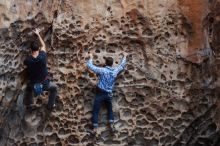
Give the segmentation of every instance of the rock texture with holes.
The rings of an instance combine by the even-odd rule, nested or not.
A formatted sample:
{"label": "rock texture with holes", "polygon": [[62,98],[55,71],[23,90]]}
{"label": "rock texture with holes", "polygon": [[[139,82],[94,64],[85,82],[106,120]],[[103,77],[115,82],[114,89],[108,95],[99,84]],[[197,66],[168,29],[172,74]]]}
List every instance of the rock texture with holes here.
{"label": "rock texture with holes", "polygon": [[[79,0],[58,0],[54,1],[48,0],[16,0],[9,0],[0,2],[0,53],[0,145],[40,146],[49,145],[57,146],[66,145],[87,146],[98,145],[103,146],[107,145],[134,146],[220,146],[220,116],[218,112],[220,108],[219,89],[220,84],[219,59],[220,41],[219,0],[111,0],[106,1],[92,0],[83,1]],[[28,52],[30,41],[35,40],[32,32],[33,28],[40,28],[48,49],[48,64],[51,78],[59,87],[59,94],[57,102],[58,107],[51,113],[47,111],[46,106],[48,93],[38,97],[34,98],[34,108],[32,112],[28,112],[23,104],[24,98],[24,90],[27,82],[25,76],[23,61]],[[113,94],[113,107],[117,132],[112,136],[109,130],[106,109],[103,105],[99,118],[100,126],[98,131],[99,135],[95,141],[89,134],[87,129],[91,128],[91,113],[95,92],[95,86],[97,82],[97,77],[87,69],[85,63],[89,52],[93,52],[94,56],[94,64],[102,66],[104,62],[103,57],[110,56],[114,58],[114,67],[119,64],[123,54],[127,56],[127,63],[125,71],[118,76]]]}

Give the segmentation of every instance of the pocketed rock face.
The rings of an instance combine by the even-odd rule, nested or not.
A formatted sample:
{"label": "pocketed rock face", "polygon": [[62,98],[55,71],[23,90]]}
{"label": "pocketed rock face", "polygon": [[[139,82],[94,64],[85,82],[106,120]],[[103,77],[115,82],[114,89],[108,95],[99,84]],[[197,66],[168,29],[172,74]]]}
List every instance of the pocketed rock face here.
{"label": "pocketed rock face", "polygon": [[[1,17],[0,24],[1,30],[0,51],[0,93],[1,107],[0,112],[1,116],[0,123],[0,145],[78,145],[90,145],[151,146],[220,146],[219,128],[220,124],[219,112],[220,108],[219,91],[219,78],[220,74],[218,70],[219,42],[219,0],[197,0],[193,1],[187,0],[122,0],[118,1],[114,0],[102,1],[94,0],[80,1],[65,0],[55,1],[46,0],[32,1],[15,1],[9,0],[0,3]],[[47,93],[35,99],[35,107],[32,113],[27,112],[23,105],[24,91],[26,83],[25,79],[23,61],[28,52],[29,40],[34,40],[31,30],[36,27],[41,29],[48,48],[48,62],[51,79],[59,86],[58,108],[50,114],[45,108],[47,101]],[[89,51],[94,53],[94,64],[103,66],[104,56],[113,56],[115,61],[114,66],[118,65],[123,54],[127,55],[127,63],[125,71],[118,76],[113,96],[113,108],[115,116],[115,126],[118,131],[114,136],[111,135],[107,126],[107,116],[106,107],[102,108],[99,119],[100,125],[99,131],[100,135],[95,142],[85,130],[91,127],[91,113],[97,79],[95,75],[86,68],[85,63]]]}

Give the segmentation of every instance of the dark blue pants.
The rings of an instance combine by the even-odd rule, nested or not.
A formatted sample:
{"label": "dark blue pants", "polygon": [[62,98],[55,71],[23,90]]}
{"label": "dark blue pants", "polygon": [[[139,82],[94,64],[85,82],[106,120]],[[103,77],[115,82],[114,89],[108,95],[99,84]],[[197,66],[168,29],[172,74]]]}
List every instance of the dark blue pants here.
{"label": "dark blue pants", "polygon": [[93,127],[96,128],[98,127],[98,115],[101,107],[103,103],[105,103],[107,107],[108,113],[108,115],[109,123],[113,123],[114,121],[114,119],[112,107],[112,95],[110,93],[103,91],[98,91],[96,94],[94,103],[93,107],[92,118]]}
{"label": "dark blue pants", "polygon": [[[57,94],[57,88],[58,88],[56,84],[52,82],[48,81],[44,81],[46,82],[43,82],[43,90],[45,91],[49,91],[49,96],[48,105],[46,105],[50,108],[53,107],[53,106],[55,103],[56,98]],[[29,106],[33,103],[33,88],[34,84],[30,83],[29,82],[26,89],[25,98],[25,103],[28,107]]]}

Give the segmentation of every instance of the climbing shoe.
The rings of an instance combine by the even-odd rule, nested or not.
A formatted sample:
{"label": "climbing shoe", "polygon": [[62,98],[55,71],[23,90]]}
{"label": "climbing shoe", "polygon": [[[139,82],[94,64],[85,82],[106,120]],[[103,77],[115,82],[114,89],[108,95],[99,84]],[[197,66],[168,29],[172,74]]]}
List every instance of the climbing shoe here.
{"label": "climbing shoe", "polygon": [[116,130],[114,123],[110,123],[110,130],[113,134],[114,132],[115,134]]}
{"label": "climbing shoe", "polygon": [[97,138],[98,136],[97,132],[97,128],[93,128],[95,129],[86,129],[86,130],[93,138]]}
{"label": "climbing shoe", "polygon": [[55,110],[56,104],[52,105],[54,106],[47,106],[47,110],[50,111],[52,111],[54,108]]}

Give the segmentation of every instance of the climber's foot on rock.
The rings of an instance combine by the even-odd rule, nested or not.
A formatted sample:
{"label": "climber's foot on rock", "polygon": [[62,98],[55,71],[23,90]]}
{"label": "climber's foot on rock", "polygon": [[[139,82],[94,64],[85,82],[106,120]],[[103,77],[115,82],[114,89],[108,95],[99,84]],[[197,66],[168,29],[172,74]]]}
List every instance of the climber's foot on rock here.
{"label": "climber's foot on rock", "polygon": [[56,106],[56,104],[53,104],[53,106],[47,106],[47,110],[50,112],[53,112],[51,111],[55,110]]}
{"label": "climber's foot on rock", "polygon": [[31,112],[33,109],[31,105],[27,106],[26,107],[26,111]]}
{"label": "climber's foot on rock", "polygon": [[28,113],[32,113],[35,109],[36,111],[36,106],[32,105],[28,105],[27,107],[26,105],[26,110]]}
{"label": "climber's foot on rock", "polygon": [[111,122],[110,126],[110,130],[111,134],[115,134],[117,131],[113,122],[112,124]]}
{"label": "climber's foot on rock", "polygon": [[95,129],[86,129],[86,130],[90,135],[92,137],[96,139],[97,139],[98,135],[97,132],[97,128],[93,128]]}

